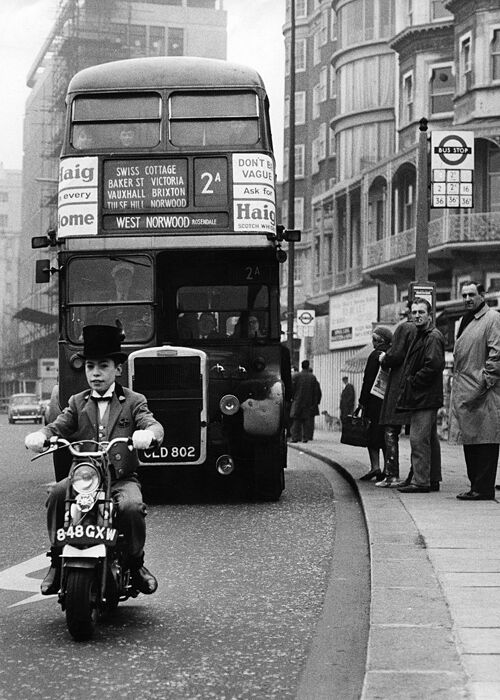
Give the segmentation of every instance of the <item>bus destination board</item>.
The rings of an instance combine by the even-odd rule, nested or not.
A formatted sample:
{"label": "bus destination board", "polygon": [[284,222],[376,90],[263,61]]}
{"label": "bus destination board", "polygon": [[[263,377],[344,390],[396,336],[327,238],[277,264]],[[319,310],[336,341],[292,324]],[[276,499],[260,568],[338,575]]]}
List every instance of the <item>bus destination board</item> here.
{"label": "bus destination board", "polygon": [[[206,156],[150,159],[108,160],[101,161],[96,157],[65,158],[60,165],[58,237],[124,233],[129,235],[155,232],[172,234],[192,231],[196,233],[227,232],[231,227],[235,233],[271,233],[275,231],[275,213],[274,164],[272,158],[266,154],[232,153],[232,161],[220,156]],[[99,183],[102,190],[98,198]]]}
{"label": "bus destination board", "polygon": [[227,208],[227,185],[228,181],[227,162],[225,158],[194,158],[194,208],[191,200],[188,158],[170,158],[156,160],[108,161],[104,162],[103,183],[103,227],[105,231],[135,232],[146,231],[201,231],[227,230],[230,222],[227,211],[211,211],[214,207]]}
{"label": "bus destination board", "polygon": [[103,190],[103,207],[106,213],[115,211],[122,212],[137,212],[141,210],[176,210],[188,208],[188,186],[187,159],[164,159],[155,161],[148,160],[104,161]]}

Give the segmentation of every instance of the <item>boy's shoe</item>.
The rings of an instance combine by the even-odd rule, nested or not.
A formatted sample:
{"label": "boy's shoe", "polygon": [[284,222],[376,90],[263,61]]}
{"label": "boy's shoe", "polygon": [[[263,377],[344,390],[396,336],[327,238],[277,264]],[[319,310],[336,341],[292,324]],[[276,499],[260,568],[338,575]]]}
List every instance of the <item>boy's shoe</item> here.
{"label": "boy's shoe", "polygon": [[148,595],[153,593],[157,590],[158,584],[157,580],[149,571],[145,566],[141,566],[141,567],[131,571],[131,580],[132,586],[142,593]]}
{"label": "boy's shoe", "polygon": [[41,584],[40,589],[42,595],[54,595],[58,593],[60,587],[61,569],[61,560],[60,558],[61,550],[57,548],[51,548],[51,551],[46,554],[51,558],[51,565]]}
{"label": "boy's shoe", "polygon": [[61,570],[60,566],[51,565],[40,586],[41,594],[45,596],[57,594],[59,590],[60,586],[60,582]]}
{"label": "boy's shoe", "polygon": [[438,492],[440,489],[440,482],[438,481],[431,481],[430,484],[430,491],[433,492]]}

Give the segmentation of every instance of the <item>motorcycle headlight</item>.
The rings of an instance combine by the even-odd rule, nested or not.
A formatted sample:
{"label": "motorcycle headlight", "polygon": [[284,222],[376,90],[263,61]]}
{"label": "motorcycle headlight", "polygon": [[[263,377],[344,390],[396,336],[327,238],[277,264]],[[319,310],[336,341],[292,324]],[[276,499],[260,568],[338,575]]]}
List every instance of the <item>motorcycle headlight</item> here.
{"label": "motorcycle headlight", "polygon": [[100,481],[99,474],[95,467],[89,463],[80,463],[73,471],[71,477],[72,486],[77,493],[92,493],[97,490]]}

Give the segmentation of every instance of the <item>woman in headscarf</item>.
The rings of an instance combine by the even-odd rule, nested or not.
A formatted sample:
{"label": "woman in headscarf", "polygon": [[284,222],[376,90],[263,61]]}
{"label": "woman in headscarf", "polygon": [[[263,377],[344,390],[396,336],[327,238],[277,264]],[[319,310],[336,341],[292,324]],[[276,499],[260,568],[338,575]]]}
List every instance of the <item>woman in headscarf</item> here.
{"label": "woman in headscarf", "polygon": [[379,356],[388,350],[392,341],[392,332],[384,326],[377,326],[372,333],[372,343],[374,348],[368,357],[364,372],[359,404],[363,416],[370,419],[369,439],[367,447],[370,460],[370,471],[361,477],[361,480],[370,480],[374,477],[377,481],[383,478],[380,467],[380,449],[385,454],[384,426],[378,424],[383,400],[370,392],[380,367]]}

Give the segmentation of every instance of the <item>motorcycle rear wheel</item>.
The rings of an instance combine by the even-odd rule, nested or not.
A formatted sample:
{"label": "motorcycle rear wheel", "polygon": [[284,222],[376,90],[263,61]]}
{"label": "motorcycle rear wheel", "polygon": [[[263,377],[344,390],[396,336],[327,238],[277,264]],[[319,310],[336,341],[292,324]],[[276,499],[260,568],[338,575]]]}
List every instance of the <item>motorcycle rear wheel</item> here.
{"label": "motorcycle rear wheel", "polygon": [[98,617],[96,573],[94,569],[82,569],[77,568],[68,570],[66,578],[66,588],[65,599],[66,619],[68,630],[73,638],[77,641],[85,641],[92,637]]}

